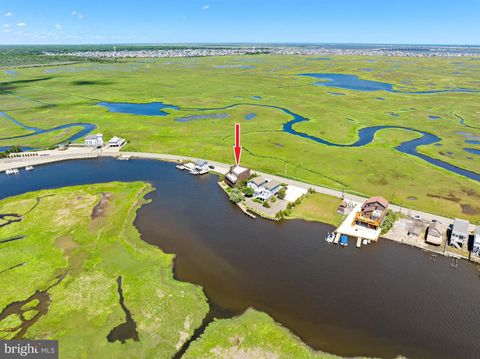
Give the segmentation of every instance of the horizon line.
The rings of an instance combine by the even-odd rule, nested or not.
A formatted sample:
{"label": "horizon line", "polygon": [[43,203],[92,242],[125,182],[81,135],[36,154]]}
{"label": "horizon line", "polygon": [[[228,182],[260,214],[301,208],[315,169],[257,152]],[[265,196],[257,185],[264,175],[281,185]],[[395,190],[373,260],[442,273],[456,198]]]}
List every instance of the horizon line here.
{"label": "horizon line", "polygon": [[390,43],[382,42],[377,43],[375,42],[289,42],[291,41],[285,42],[278,41],[270,42],[221,42],[210,42],[205,42],[121,42],[77,43],[28,43],[6,44],[0,44],[0,47],[7,46],[76,46],[99,45],[178,45],[277,45],[275,46],[282,45],[361,45],[386,46],[384,45],[393,46],[434,46],[439,47],[443,46],[454,47],[480,47],[480,43],[478,44],[441,43],[398,43],[394,42]]}

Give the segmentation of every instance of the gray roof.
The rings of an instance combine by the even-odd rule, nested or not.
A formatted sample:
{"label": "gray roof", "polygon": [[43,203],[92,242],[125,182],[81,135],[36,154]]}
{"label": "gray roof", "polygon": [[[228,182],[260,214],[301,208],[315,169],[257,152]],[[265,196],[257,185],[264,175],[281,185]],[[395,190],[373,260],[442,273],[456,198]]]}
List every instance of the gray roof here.
{"label": "gray roof", "polygon": [[85,140],[96,140],[97,138],[97,136],[95,135],[87,135],[85,138]]}
{"label": "gray roof", "polygon": [[[437,221],[433,221],[429,224],[428,229],[428,235],[439,236],[441,235],[441,226],[439,222]],[[439,235],[436,235],[437,234]]]}
{"label": "gray roof", "polygon": [[469,223],[468,221],[456,218],[454,221],[452,232],[468,233],[469,227]]}
{"label": "gray roof", "polygon": [[423,226],[419,223],[416,222],[412,224],[408,232],[412,234],[419,235],[422,231],[423,233]]}
{"label": "gray roof", "polygon": [[266,179],[260,176],[259,176],[257,177],[256,177],[250,180],[251,181],[248,181],[253,183],[258,187],[265,183],[266,181]]}
{"label": "gray roof", "polygon": [[196,160],[195,165],[198,166],[203,166],[208,164],[209,163],[205,160]]}
{"label": "gray roof", "polygon": [[281,185],[279,182],[274,180],[270,180],[264,187],[268,190],[272,190]]}

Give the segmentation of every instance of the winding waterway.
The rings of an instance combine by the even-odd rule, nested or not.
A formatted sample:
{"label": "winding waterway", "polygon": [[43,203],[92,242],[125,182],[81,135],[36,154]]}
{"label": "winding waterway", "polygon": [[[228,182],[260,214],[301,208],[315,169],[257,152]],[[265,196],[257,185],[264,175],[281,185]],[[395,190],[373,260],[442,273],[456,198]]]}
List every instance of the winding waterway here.
{"label": "winding waterway", "polygon": [[480,348],[480,280],[475,266],[463,261],[454,270],[447,259],[440,257],[433,261],[426,252],[386,240],[358,249],[352,246],[345,248],[327,244],[323,239],[331,227],[323,224],[298,221],[282,221],[252,220],[231,204],[217,184],[215,175],[191,176],[175,169],[175,165],[151,160],[118,161],[107,157],[95,160],[72,161],[39,166],[32,172],[23,171],[17,176],[0,175],[0,198],[40,189],[101,182],[141,180],[151,182],[157,189],[147,196],[153,201],[140,209],[135,223],[145,241],[176,255],[174,271],[176,278],[203,286],[213,308],[213,315],[223,317],[242,313],[249,305],[266,312],[315,348],[346,356],[365,355],[389,358],[402,354],[410,358],[476,358]]}
{"label": "winding waterway", "polygon": [[[311,120],[280,106],[254,103],[237,103],[223,107],[213,108],[181,108],[177,106],[157,102],[140,104],[107,102],[100,102],[96,104],[105,107],[114,112],[147,116],[166,116],[170,114],[162,109],[170,109],[176,111],[186,110],[193,111],[212,111],[227,110],[235,107],[244,106],[252,106],[269,108],[279,110],[294,118],[284,123],[282,127],[283,131],[295,136],[314,141],[328,146],[343,147],[359,147],[367,145],[373,142],[378,131],[386,129],[396,129],[409,131],[421,135],[421,137],[406,141],[394,148],[398,151],[418,158],[430,164],[448,171],[471,179],[480,182],[480,174],[451,164],[446,162],[423,154],[417,151],[418,146],[434,144],[440,142],[441,138],[428,132],[402,126],[373,126],[361,128],[358,132],[358,140],[351,144],[334,143],[319,137],[295,130],[294,125]],[[79,139],[91,132],[97,127],[93,124],[85,123],[77,123],[67,124],[44,130],[37,128],[27,126],[3,113],[0,111],[0,115],[25,129],[33,131],[29,134],[4,138],[0,138],[0,140],[9,139],[19,139],[45,133],[77,126],[84,128],[68,138],[66,141],[71,142]],[[177,118],[177,122],[190,122],[188,121],[207,118],[222,119],[227,118],[229,114],[217,114],[199,115]]]}

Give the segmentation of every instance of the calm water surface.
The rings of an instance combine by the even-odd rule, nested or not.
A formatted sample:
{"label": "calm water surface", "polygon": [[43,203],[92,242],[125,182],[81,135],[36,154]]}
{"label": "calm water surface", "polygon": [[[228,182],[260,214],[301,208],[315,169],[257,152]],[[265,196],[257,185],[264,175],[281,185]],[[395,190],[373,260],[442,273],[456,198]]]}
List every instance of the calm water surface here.
{"label": "calm water surface", "polygon": [[299,75],[324,80],[319,82],[315,82],[314,85],[332,87],[364,92],[381,91],[385,91],[394,93],[413,94],[430,94],[450,92],[480,92],[480,90],[464,88],[456,88],[441,90],[411,91],[406,91],[396,90],[393,84],[377,81],[362,79],[356,75],[333,73],[306,73]]}
{"label": "calm water surface", "polygon": [[31,174],[24,171],[18,176],[0,175],[0,198],[38,189],[98,182],[143,180],[151,182],[158,190],[148,195],[153,201],[140,209],[135,223],[146,241],[176,255],[175,274],[178,279],[201,285],[214,307],[221,308],[221,313],[239,314],[250,306],[266,312],[315,348],[347,356],[366,355],[391,358],[400,353],[412,358],[476,358],[480,348],[480,279],[474,266],[462,261],[457,270],[450,267],[447,259],[430,260],[428,254],[413,248],[382,240],[377,244],[358,249],[353,246],[346,248],[327,244],[323,239],[330,226],[300,221],[275,222],[250,219],[229,203],[213,176],[192,176],[176,170],[172,164],[146,160],[116,161],[111,158],[60,163],[37,167]]}

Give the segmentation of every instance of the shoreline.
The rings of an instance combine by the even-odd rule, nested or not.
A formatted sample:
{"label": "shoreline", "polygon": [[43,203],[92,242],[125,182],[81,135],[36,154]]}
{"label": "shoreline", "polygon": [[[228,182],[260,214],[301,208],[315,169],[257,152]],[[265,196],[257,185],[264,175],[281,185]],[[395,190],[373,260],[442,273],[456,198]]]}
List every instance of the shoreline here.
{"label": "shoreline", "polygon": [[[28,157],[11,157],[0,159],[0,172],[15,168],[19,169],[29,166],[34,166],[72,160],[90,159],[104,157],[111,157],[116,158],[121,157],[149,159],[158,160],[168,162],[195,161],[199,158],[178,155],[141,152],[120,151],[119,149],[108,149],[100,151],[81,147],[74,148],[64,151],[52,150],[33,152],[39,155]],[[367,198],[324,187],[265,173],[252,169],[253,172],[259,175],[268,177],[277,181],[306,189],[312,189],[316,192],[341,199],[345,199],[357,202],[364,202]],[[395,205],[390,205],[390,209],[394,212],[399,213],[407,213],[409,217],[418,216],[423,220],[428,221],[436,220],[447,227],[453,223],[453,219],[433,214]],[[400,239],[398,240],[381,236],[381,238],[408,245],[433,253],[440,254],[447,257],[456,257],[468,260],[473,263],[478,263],[467,256],[465,256],[437,251],[410,243],[406,243]],[[212,171],[217,174],[224,175],[229,171],[230,165],[206,159],[206,160],[216,168]],[[475,230],[475,225],[470,223],[470,230]],[[30,152],[22,152],[23,155]]]}

